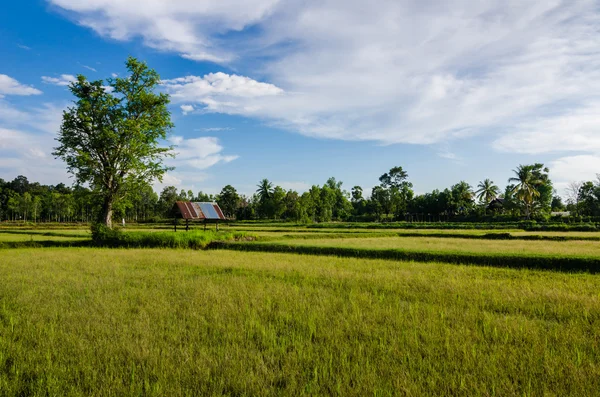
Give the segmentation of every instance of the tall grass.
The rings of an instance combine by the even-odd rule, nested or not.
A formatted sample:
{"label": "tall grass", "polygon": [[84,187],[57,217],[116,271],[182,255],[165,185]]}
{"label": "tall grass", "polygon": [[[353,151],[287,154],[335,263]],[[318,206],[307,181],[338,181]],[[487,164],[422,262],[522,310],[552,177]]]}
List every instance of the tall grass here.
{"label": "tall grass", "polygon": [[600,258],[600,243],[596,241],[526,241],[506,239],[475,239],[428,237],[372,237],[368,236],[348,238],[342,236],[338,238],[296,239],[273,240],[273,242],[289,245],[324,246],[372,249],[398,249],[410,251],[457,252],[492,254],[544,255],[573,256],[587,256]]}
{"label": "tall grass", "polygon": [[560,256],[531,254],[527,255],[506,253],[486,253],[464,252],[391,249],[374,249],[337,246],[289,245],[278,243],[247,244],[217,242],[210,244],[209,248],[253,252],[288,253],[305,255],[332,256],[347,258],[382,259],[401,261],[430,262],[434,261],[450,264],[459,264],[489,266],[507,268],[523,268],[570,272],[586,272],[594,274],[600,273],[600,258],[587,256]]}
{"label": "tall grass", "polygon": [[151,248],[181,248],[202,249],[212,242],[219,241],[229,241],[254,239],[251,235],[245,232],[227,232],[205,231],[175,232],[143,232],[139,231],[127,232],[122,232],[114,231],[94,238],[94,242],[100,246],[104,247]]}
{"label": "tall grass", "polygon": [[599,396],[600,392],[600,276],[429,264],[222,251],[164,250],[47,249],[47,250],[0,250],[0,395],[120,396],[147,395],[235,395],[239,396],[358,395],[400,395],[511,396],[516,395]]}

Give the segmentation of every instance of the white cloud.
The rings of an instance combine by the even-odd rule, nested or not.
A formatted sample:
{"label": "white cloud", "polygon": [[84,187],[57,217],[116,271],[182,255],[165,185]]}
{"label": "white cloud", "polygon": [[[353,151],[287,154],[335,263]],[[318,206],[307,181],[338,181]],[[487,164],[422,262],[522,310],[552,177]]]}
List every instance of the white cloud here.
{"label": "white cloud", "polygon": [[194,107],[191,105],[181,105],[180,107],[182,111],[183,114],[186,115],[189,113],[194,111]]}
{"label": "white cloud", "polygon": [[203,77],[193,76],[189,76],[167,80],[163,80],[162,83],[175,101],[195,101],[200,103],[204,103],[209,99],[214,97],[249,98],[278,95],[283,93],[283,90],[269,83],[263,83],[244,76],[226,74],[221,72],[207,74]]}
{"label": "white cloud", "polygon": [[29,50],[27,51],[31,50],[31,48],[25,45],[19,44],[17,44],[17,47],[22,48],[20,49]]}
{"label": "white cloud", "polygon": [[167,172],[163,177],[162,183],[166,186],[178,186],[182,184],[182,180],[173,175],[171,172]]}
{"label": "white cloud", "polygon": [[176,145],[175,152],[177,157],[173,160],[169,160],[169,165],[174,165],[176,169],[190,167],[199,170],[204,170],[213,166],[219,163],[228,163],[238,158],[238,155],[222,155],[223,148],[220,144],[218,138],[214,137],[203,137],[188,139],[178,136],[174,136],[170,138],[170,143]]}
{"label": "white cloud", "polygon": [[157,0],[151,1],[134,0],[130,1],[110,0],[91,0],[83,2],[76,0],[49,0],[54,4],[70,12],[72,17],[80,24],[91,28],[99,34],[117,40],[128,40],[139,36],[146,45],[157,49],[176,52],[189,59],[200,61],[224,62],[234,58],[233,53],[213,43],[211,35],[234,31],[240,31],[265,19],[279,2],[279,0],[237,0],[199,1],[192,0],[164,1]]}
{"label": "white cloud", "polygon": [[597,175],[600,174],[600,152],[592,155],[580,155],[561,157],[549,163],[550,172],[550,176],[553,182],[554,187],[559,195],[565,196],[570,183],[580,181],[597,181]]}
{"label": "white cloud", "polygon": [[[0,150],[5,151],[10,151],[14,153],[16,151],[28,158],[47,158],[49,153],[45,153],[35,142],[39,136],[31,134],[16,130],[1,128],[0,126]],[[44,142],[48,144],[48,141]]]}
{"label": "white cloud", "polygon": [[21,84],[15,79],[9,76],[4,74],[0,74],[0,98],[2,98],[6,95],[19,95],[21,96],[38,95],[43,93],[39,90],[34,88],[34,87]]}
{"label": "white cloud", "polygon": [[558,158],[550,163],[551,177],[555,180],[561,182],[568,182],[578,180],[596,180],[596,175],[600,173],[600,155],[577,155]]}
{"label": "white cloud", "polygon": [[73,75],[67,74],[63,74],[58,77],[56,77],[42,76],[42,80],[44,83],[56,85],[61,86],[67,86],[73,82],[77,80],[77,78]]}
{"label": "white cloud", "polygon": [[15,107],[7,101],[0,100],[0,173],[8,178],[22,174],[42,183],[51,184],[68,181],[68,177],[64,163],[54,158],[52,154],[53,148],[57,146],[55,139],[62,119],[62,112],[64,105],[48,103],[38,106],[32,106],[23,109]]}
{"label": "white cloud", "polygon": [[[516,131],[501,137],[494,142],[495,146],[501,150],[513,152],[535,154],[551,152],[577,151],[600,152],[600,101],[595,101],[574,109],[568,110],[561,114],[538,118],[516,126]],[[570,157],[576,158],[581,156]]]}
{"label": "white cloud", "polygon": [[62,114],[63,110],[67,104],[60,105],[58,104],[46,103],[40,106],[32,107],[27,110],[18,109],[5,100],[0,100],[0,127],[17,129],[34,130],[51,134],[55,134],[59,129],[62,119]]}
{"label": "white cloud", "polygon": [[35,180],[44,183],[53,183],[66,182],[68,177],[64,163],[55,159],[51,154],[52,148],[57,145],[54,140],[54,136],[49,134],[38,134],[0,127],[0,169],[4,175],[12,175],[16,176],[21,174],[31,177],[35,176]]}
{"label": "white cloud", "polygon": [[[210,111],[260,118],[272,124],[311,136],[350,140],[371,140],[386,143],[406,143],[429,144],[486,133],[511,133],[509,145],[500,140],[497,146],[512,151],[529,143],[531,136],[513,132],[552,119],[557,109],[570,108],[572,123],[580,122],[588,103],[600,100],[600,36],[596,33],[600,18],[596,2],[591,0],[545,1],[460,0],[416,2],[379,0],[376,5],[363,1],[333,0],[280,1],[274,0],[217,0],[198,2],[191,0],[154,0],[150,2],[109,0],[50,0],[70,13],[74,19],[102,35],[121,41],[141,37],[148,46],[181,54],[189,59],[223,62],[261,72],[255,79],[216,73],[218,84],[201,76],[169,80],[167,87],[179,103],[196,104]],[[538,139],[552,141],[555,136],[536,129]],[[550,152],[561,146],[549,144],[537,150]],[[573,143],[568,147],[586,149],[581,143]]]}

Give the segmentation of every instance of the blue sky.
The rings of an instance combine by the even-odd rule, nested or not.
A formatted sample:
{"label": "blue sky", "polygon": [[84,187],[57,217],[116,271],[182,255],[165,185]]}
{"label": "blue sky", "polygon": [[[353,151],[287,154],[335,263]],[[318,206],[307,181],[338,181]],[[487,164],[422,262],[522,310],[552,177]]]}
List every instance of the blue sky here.
{"label": "blue sky", "polygon": [[330,175],[343,182],[346,189],[359,184],[368,192],[381,174],[397,164],[406,169],[417,193],[446,188],[463,179],[475,186],[481,179],[490,178],[503,188],[517,164],[542,162],[549,166],[559,195],[570,181],[594,179],[600,168],[600,11],[595,0],[552,1],[450,0],[409,1],[291,0],[86,0],[28,0],[4,3],[0,19],[0,176],[8,181],[20,174],[43,183],[69,182],[64,165],[50,156],[63,111],[71,99],[66,84],[79,73],[93,80],[124,74],[124,61],[129,54],[143,60],[159,72],[164,82],[160,89],[172,95],[171,113],[175,126],[170,139],[180,154],[163,184],[214,193],[230,183],[243,193],[250,194],[264,177],[284,187],[302,191],[313,184],[323,184]]}

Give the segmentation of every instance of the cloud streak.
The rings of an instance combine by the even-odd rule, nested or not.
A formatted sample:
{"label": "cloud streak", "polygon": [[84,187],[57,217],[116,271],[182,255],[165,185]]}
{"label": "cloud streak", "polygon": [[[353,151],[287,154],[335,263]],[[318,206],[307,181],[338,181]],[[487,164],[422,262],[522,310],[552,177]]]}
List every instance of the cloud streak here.
{"label": "cloud streak", "polygon": [[44,83],[61,86],[67,86],[73,82],[77,80],[77,78],[73,75],[67,74],[63,74],[58,77],[56,77],[42,76],[41,78]]}
{"label": "cloud streak", "polygon": [[9,76],[4,74],[0,74],[0,99],[7,95],[27,96],[34,95],[39,95],[43,92],[31,86],[22,84],[15,79]]}

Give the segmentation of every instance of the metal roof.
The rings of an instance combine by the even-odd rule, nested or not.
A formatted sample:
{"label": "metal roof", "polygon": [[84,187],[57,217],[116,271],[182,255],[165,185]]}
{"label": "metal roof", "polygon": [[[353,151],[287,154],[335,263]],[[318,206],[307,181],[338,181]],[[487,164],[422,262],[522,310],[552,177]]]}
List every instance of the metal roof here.
{"label": "metal roof", "polygon": [[205,202],[190,202],[178,201],[174,204],[181,215],[183,219],[210,220],[226,220],[226,219],[217,203]]}

